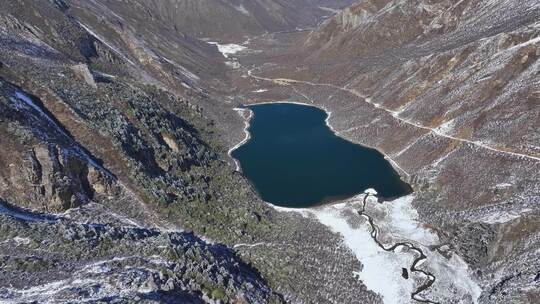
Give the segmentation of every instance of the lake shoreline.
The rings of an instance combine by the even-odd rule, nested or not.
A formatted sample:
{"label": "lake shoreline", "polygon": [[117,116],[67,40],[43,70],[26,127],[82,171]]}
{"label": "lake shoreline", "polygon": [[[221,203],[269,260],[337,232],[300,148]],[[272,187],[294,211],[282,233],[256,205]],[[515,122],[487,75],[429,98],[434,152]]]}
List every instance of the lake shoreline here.
{"label": "lake shoreline", "polygon": [[[267,114],[276,115],[275,111],[279,111],[277,107],[272,108],[255,110],[254,107],[264,105],[296,105],[310,107],[318,111],[311,110],[304,114],[302,108],[290,107],[284,108],[290,115],[296,111],[303,114],[295,114],[283,123],[293,121],[292,130],[301,130],[306,126],[302,121],[307,118],[312,127],[317,126],[319,119],[324,120],[324,125],[329,131],[325,131],[317,136],[322,139],[318,144],[322,144],[321,148],[326,149],[336,149],[335,153],[345,153],[344,156],[351,158],[351,163],[341,160],[335,160],[335,158],[330,158],[326,170],[334,165],[338,168],[344,168],[344,176],[346,183],[329,184],[322,182],[320,178],[315,177],[323,188],[329,190],[326,197],[323,189],[317,193],[309,190],[305,197],[298,193],[299,190],[290,190],[295,188],[290,186],[288,191],[297,192],[293,197],[285,198],[274,197],[274,199],[270,199],[267,195],[277,195],[276,193],[268,192],[269,186],[268,181],[263,189],[267,189],[265,194],[264,190],[257,189],[262,185],[256,187],[252,180],[250,183],[259,195],[265,201],[269,201],[273,205],[277,205],[298,208],[325,205],[346,200],[370,188],[377,187],[385,187],[379,189],[381,194],[381,200],[392,200],[412,193],[413,189],[403,178],[399,173],[395,165],[388,161],[388,157],[383,153],[378,150],[371,147],[354,142],[342,136],[330,123],[332,112],[322,107],[315,105],[301,102],[287,101],[275,101],[273,102],[263,102],[240,105],[233,109],[244,119],[244,131],[245,135],[243,139],[229,150],[228,154],[235,162],[237,171],[245,175],[254,174],[253,163],[259,161],[255,155],[248,156],[253,167],[246,172],[242,167],[241,158],[237,159],[238,155],[234,155],[235,151],[247,144],[253,136],[251,128],[253,124],[253,120],[255,116],[265,113],[263,117],[268,117]],[[292,152],[296,149],[296,153],[307,153],[307,155],[313,154],[308,151],[317,151],[320,147],[314,145],[311,150],[307,151],[303,151],[302,140],[298,138],[291,143]],[[265,122],[267,130],[265,131],[266,135],[272,137],[274,127],[272,125],[274,121],[281,119],[281,116],[274,116]],[[277,160],[277,164],[283,165],[287,163],[287,156],[281,155],[281,159]],[[307,176],[316,176],[318,175],[308,168]],[[280,129],[278,125],[276,132],[280,133],[288,134],[286,130]],[[334,180],[338,177],[332,176],[340,173],[333,173],[330,175],[324,175]],[[296,184],[298,179],[292,179],[288,185]],[[299,182],[297,189],[301,189],[306,185]],[[318,163],[326,163],[325,159],[318,159]],[[307,169],[310,165],[305,163],[300,165]],[[358,175],[359,170],[365,170],[365,174]],[[349,164],[357,168],[357,170],[349,169]],[[331,139],[326,139],[326,134],[331,134]],[[354,190],[355,185],[360,185],[360,189]],[[316,197],[311,201],[310,195]],[[279,176],[274,180],[282,180]],[[286,203],[284,203],[289,201],[298,203]],[[284,147],[282,147],[279,151],[283,151]],[[282,172],[287,168],[281,168]],[[266,150],[271,149],[271,147],[267,147]],[[260,176],[258,173],[253,176]],[[291,163],[292,166],[297,163]],[[256,114],[257,111],[262,113]],[[248,145],[247,149],[251,149]],[[273,169],[269,169],[271,173]],[[278,203],[281,199],[282,203]],[[299,139],[299,144],[296,144]],[[309,141],[305,144],[310,144]],[[332,142],[335,140],[339,142]]]}
{"label": "lake shoreline", "polygon": [[[327,114],[325,122],[329,129],[337,136],[353,144],[363,147],[375,150],[382,154],[392,165],[397,171],[402,173],[405,175],[399,174],[403,178],[403,182],[408,183],[405,179],[410,179],[410,174],[404,169],[393,159],[389,155],[377,148],[372,146],[355,142],[345,137],[330,124],[330,120],[332,115],[332,111],[328,110],[326,107],[311,103],[307,103],[292,101],[267,101],[265,102],[260,102],[245,104],[240,105],[240,106],[233,109],[234,110],[248,108],[251,106],[263,105],[268,104],[294,104],[314,107],[323,111]],[[235,150],[250,139],[246,139],[229,150],[229,155]],[[249,121],[245,129],[249,128]],[[248,118],[251,119],[252,117]]]}
{"label": "lake shoreline", "polygon": [[[250,140],[251,136],[250,132],[248,130],[250,126],[250,122],[253,117],[253,111],[252,111],[248,108],[234,108],[233,110],[237,112],[240,116],[241,115],[244,121],[244,126],[243,130],[245,135],[244,139],[234,146],[228,150],[228,155],[235,163],[237,172],[241,172],[241,167],[239,161],[235,158],[232,155],[233,152],[240,147]],[[249,115],[246,119],[243,114],[244,111],[248,111]]]}

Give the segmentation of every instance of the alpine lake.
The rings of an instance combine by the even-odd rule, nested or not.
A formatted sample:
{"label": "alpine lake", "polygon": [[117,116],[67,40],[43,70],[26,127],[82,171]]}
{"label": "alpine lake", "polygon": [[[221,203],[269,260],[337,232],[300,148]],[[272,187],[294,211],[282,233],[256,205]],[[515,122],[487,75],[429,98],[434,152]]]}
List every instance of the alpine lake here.
{"label": "alpine lake", "polygon": [[248,131],[251,137],[244,144],[232,151],[231,156],[238,160],[242,171],[263,200],[277,206],[293,208],[305,208],[349,198],[373,187],[381,198],[393,198],[409,194],[412,190],[409,185],[402,181],[397,173],[380,152],[348,141],[336,135],[326,124],[327,112],[313,106],[282,102],[246,106],[253,112]]}

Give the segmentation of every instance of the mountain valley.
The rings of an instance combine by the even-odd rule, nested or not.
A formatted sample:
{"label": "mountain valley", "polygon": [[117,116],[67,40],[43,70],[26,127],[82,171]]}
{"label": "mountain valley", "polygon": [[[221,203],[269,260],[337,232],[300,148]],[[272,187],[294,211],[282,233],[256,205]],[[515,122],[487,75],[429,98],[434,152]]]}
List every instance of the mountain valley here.
{"label": "mountain valley", "polygon": [[[91,0],[17,0],[0,2],[0,303],[534,303],[540,301],[540,7],[537,1],[323,0],[169,0],[157,1]],[[286,101],[316,106],[327,113],[326,124],[336,135],[352,143],[378,150],[413,192],[397,198],[384,198],[372,189],[358,189],[355,196],[308,208],[282,208],[263,202],[230,153],[250,139],[251,105]]]}

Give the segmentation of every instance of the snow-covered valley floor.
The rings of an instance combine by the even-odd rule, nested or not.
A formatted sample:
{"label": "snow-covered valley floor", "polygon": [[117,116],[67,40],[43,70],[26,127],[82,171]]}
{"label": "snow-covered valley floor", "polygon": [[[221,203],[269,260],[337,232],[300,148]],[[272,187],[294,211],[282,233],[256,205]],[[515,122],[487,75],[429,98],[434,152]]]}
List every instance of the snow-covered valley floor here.
{"label": "snow-covered valley floor", "polygon": [[[410,296],[429,280],[425,274],[410,271],[413,263],[419,253],[405,246],[399,246],[393,251],[387,251],[380,247],[372,237],[372,231],[368,221],[357,212],[361,209],[365,196],[369,195],[366,201],[365,211],[372,219],[379,229],[377,239],[386,249],[397,243],[406,243],[421,249],[427,258],[417,263],[416,267],[436,277],[433,285],[418,294],[416,298],[425,300],[429,303],[475,303],[481,292],[479,285],[473,280],[468,265],[456,254],[444,255],[433,249],[439,245],[439,238],[434,232],[422,226],[418,219],[418,215],[412,205],[414,195],[406,196],[389,202],[379,203],[372,190],[337,204],[324,206],[312,209],[300,209],[276,208],[281,211],[300,213],[304,216],[314,218],[341,236],[344,245],[350,249],[363,266],[352,274],[360,280],[371,290],[379,294],[386,304],[417,303]],[[402,275],[406,269],[408,279]]]}

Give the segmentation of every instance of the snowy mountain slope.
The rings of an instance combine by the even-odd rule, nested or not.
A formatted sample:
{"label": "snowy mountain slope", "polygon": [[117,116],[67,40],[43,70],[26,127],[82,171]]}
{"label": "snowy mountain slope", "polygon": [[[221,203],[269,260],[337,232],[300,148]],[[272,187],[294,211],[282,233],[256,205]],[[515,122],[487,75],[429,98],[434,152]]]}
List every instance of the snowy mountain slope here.
{"label": "snowy mountain slope", "polygon": [[143,11],[146,17],[155,18],[160,20],[179,31],[201,38],[217,39],[223,41],[233,40],[238,41],[244,40],[246,35],[262,34],[266,32],[286,31],[316,25],[320,18],[328,15],[328,11],[318,8],[322,6],[337,9],[353,2],[349,0],[335,2],[331,1],[281,0],[195,0],[185,0],[141,1],[137,0],[129,3],[118,1],[99,1],[114,11],[130,14],[130,12]]}
{"label": "snowy mountain slope", "polygon": [[[425,225],[437,231],[442,241],[467,262],[477,274],[483,292],[479,299],[481,303],[534,302],[538,295],[538,264],[529,262],[538,259],[540,180],[539,127],[540,121],[539,92],[540,22],[540,7],[536,1],[396,1],[358,1],[311,32],[293,37],[274,36],[253,41],[249,46],[264,53],[247,55],[239,61],[249,67],[243,72],[251,77],[249,89],[254,85],[265,93],[245,93],[247,102],[267,101],[272,98],[288,99],[318,105],[331,113],[329,123],[338,134],[352,141],[380,149],[395,165],[396,169],[413,187],[416,193],[413,203]],[[245,85],[245,79],[240,77],[239,85]]]}

